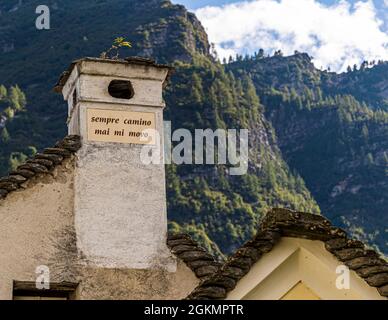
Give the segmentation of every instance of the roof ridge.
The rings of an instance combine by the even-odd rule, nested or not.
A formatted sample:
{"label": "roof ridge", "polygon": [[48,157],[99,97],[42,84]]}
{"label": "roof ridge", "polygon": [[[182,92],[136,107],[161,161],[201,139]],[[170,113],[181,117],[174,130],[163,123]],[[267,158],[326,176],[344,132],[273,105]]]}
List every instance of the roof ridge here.
{"label": "roof ridge", "polygon": [[217,272],[197,286],[187,298],[196,300],[209,299],[225,299],[227,294],[235,288],[239,280],[243,278],[250,270],[253,265],[266,253],[270,252],[281,237],[294,237],[324,241],[325,249],[331,253],[340,261],[353,270],[371,286],[376,288],[381,296],[388,297],[388,263],[376,251],[366,248],[361,241],[349,239],[345,231],[332,225],[330,221],[322,216],[285,209],[271,209],[263,219],[256,235],[237,250]]}
{"label": "roof ridge", "polygon": [[67,158],[79,150],[81,146],[81,140],[79,136],[75,135],[69,135],[55,144],[54,147],[44,149],[43,153],[38,153],[24,163],[18,166],[15,170],[10,172],[8,176],[2,177],[0,179],[0,200],[5,199],[9,194],[22,188],[25,183],[35,177],[48,174],[56,167],[61,164]]}
{"label": "roof ridge", "polygon": [[186,264],[195,274],[199,279],[203,281],[207,279],[211,276],[218,271],[221,265],[207,250],[198,244],[189,234],[183,233],[168,233],[167,244],[173,254],[174,254]]}

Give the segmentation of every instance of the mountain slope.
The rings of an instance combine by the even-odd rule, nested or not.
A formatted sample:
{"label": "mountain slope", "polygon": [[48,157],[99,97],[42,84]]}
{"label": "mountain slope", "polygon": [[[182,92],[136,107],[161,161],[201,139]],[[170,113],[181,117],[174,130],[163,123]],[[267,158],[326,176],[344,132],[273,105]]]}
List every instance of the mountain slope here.
{"label": "mountain slope", "polygon": [[51,30],[37,31],[30,15],[41,1],[4,0],[0,5],[0,82],[9,87],[18,83],[27,96],[27,109],[6,124],[11,139],[6,143],[0,141],[0,175],[9,170],[12,152],[17,151],[15,162],[38,149],[51,145],[66,133],[67,108],[60,98],[51,91],[59,75],[71,61],[84,56],[97,56],[109,47],[115,37],[124,36],[134,43],[133,49],[124,53],[130,55],[152,56],[160,62],[172,64],[177,69],[165,94],[167,104],[166,119],[172,121],[173,128],[185,128],[189,130],[226,128],[250,130],[250,160],[248,174],[243,176],[230,176],[226,174],[226,166],[197,166],[193,165],[167,166],[168,209],[171,229],[188,231],[219,256],[229,253],[252,235],[260,217],[270,207],[277,206],[317,213],[321,210],[310,193],[309,188],[325,213],[340,222],[349,230],[360,233],[358,228],[365,227],[365,235],[372,244],[379,244],[382,250],[386,248],[384,230],[387,209],[385,164],[386,136],[385,114],[371,109],[386,108],[386,64],[381,64],[369,70],[355,71],[340,75],[316,70],[306,53],[287,58],[279,56],[265,58],[241,59],[224,67],[209,54],[210,47],[205,30],[195,16],[183,7],[166,0],[69,0],[59,3],[53,0],[45,1],[51,10]]}
{"label": "mountain slope", "polygon": [[[54,96],[50,91],[58,76],[72,60],[84,56],[98,56],[111,42],[115,36],[122,35],[134,42],[134,48],[129,54],[157,57],[158,61],[172,64],[177,68],[165,97],[167,102],[166,119],[171,120],[174,128],[198,129],[239,128],[250,129],[250,167],[247,175],[233,177],[225,174],[226,166],[197,166],[191,165],[167,167],[168,204],[171,229],[188,231],[192,233],[214,252],[221,256],[232,251],[253,234],[259,218],[271,206],[282,206],[312,212],[320,212],[300,176],[292,173],[283,159],[274,139],[275,133],[263,114],[263,110],[252,83],[248,76],[237,79],[224,72],[224,67],[211,57],[206,33],[197,19],[182,7],[173,5],[168,1],[140,1],[136,0],[84,1],[69,0],[60,5],[52,3],[52,30],[43,32],[36,30],[26,22],[26,15],[40,2],[30,1],[9,12],[2,7],[2,18],[6,25],[1,32],[7,48],[15,48],[3,53],[0,65],[1,80],[6,84],[19,83],[28,97],[28,111],[23,121],[14,118],[12,135],[21,128],[29,126],[32,132],[24,131],[24,140],[19,142],[26,151],[31,144],[40,149],[65,134],[66,108],[58,96]],[[112,18],[108,25],[106,21],[107,11]],[[24,45],[24,39],[29,39],[28,45]]]}
{"label": "mountain slope", "polygon": [[382,74],[382,69],[388,69],[388,63],[381,63],[373,68],[360,71],[354,71],[342,74],[323,72],[314,68],[309,57],[305,54],[297,54],[290,57],[255,58],[244,61],[237,61],[226,66],[237,76],[248,71],[266,108],[265,114],[275,128],[280,148],[288,164],[302,176],[324,214],[330,218],[337,224],[351,230],[366,242],[377,244],[386,253],[386,227],[388,223],[388,113],[375,107],[382,106],[384,91],[362,96],[358,94],[350,95],[353,89],[363,83],[367,83],[370,87],[375,83],[379,83],[381,88],[388,87],[388,73]]}
{"label": "mountain slope", "polygon": [[169,218],[188,229],[192,224],[205,231],[209,237],[217,243],[223,252],[230,253],[254,234],[259,218],[272,207],[283,207],[315,213],[319,213],[319,208],[312,199],[303,181],[298,175],[291,173],[287,165],[283,160],[275,139],[275,132],[263,114],[263,107],[260,103],[252,82],[248,76],[235,79],[232,74],[225,73],[223,66],[204,57],[201,63],[186,65],[179,62],[175,64],[176,71],[166,97],[168,107],[165,113],[166,119],[172,120],[173,129],[184,128],[191,130],[210,128],[214,130],[219,128],[246,129],[250,130],[249,143],[250,149],[248,174],[240,176],[227,175],[225,166],[203,165],[172,166],[168,172]]}

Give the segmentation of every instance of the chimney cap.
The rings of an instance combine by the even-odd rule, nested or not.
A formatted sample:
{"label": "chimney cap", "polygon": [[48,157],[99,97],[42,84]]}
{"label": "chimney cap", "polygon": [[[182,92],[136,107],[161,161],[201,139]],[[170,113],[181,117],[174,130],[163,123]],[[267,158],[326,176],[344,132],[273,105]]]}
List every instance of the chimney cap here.
{"label": "chimney cap", "polygon": [[122,59],[109,59],[99,58],[87,57],[73,61],[67,70],[62,73],[58,81],[53,90],[57,93],[61,93],[64,86],[69,78],[71,73],[76,66],[85,61],[101,62],[119,64],[134,65],[151,66],[156,68],[169,69],[168,75],[166,81],[167,82],[174,68],[170,66],[164,64],[160,64],[156,63],[154,59],[143,57],[133,56]]}

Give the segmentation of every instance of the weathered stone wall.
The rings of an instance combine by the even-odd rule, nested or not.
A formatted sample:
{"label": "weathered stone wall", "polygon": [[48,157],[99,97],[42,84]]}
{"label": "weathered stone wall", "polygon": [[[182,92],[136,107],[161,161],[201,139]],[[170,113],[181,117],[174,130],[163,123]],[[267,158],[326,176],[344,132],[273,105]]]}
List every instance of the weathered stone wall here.
{"label": "weathered stone wall", "polygon": [[65,281],[79,283],[75,299],[181,299],[187,296],[199,282],[191,270],[179,261],[175,273],[160,269],[148,270],[114,269],[100,268],[87,261],[82,253],[77,247],[77,238],[74,225],[74,159],[70,158],[55,168],[52,173],[30,179],[22,190],[9,194],[7,198],[0,201],[0,299],[12,299],[12,286],[13,280],[22,281],[35,281],[37,276],[35,272],[38,266],[45,265],[50,268],[50,282],[57,282]]}

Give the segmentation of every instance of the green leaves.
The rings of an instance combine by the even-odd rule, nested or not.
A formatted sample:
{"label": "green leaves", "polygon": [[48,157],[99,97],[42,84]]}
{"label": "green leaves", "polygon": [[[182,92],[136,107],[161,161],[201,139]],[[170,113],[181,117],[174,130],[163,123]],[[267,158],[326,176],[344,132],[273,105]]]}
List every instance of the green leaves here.
{"label": "green leaves", "polygon": [[127,41],[126,42],[124,37],[119,37],[114,40],[114,45],[115,45],[119,47],[126,47],[131,48],[132,46],[131,42]]}
{"label": "green leaves", "polygon": [[[132,44],[129,40],[128,42],[124,37],[119,37],[115,38],[113,43],[111,47],[106,51],[101,53],[100,58],[105,59],[119,59],[119,50],[122,48],[132,48]],[[112,54],[115,53],[115,55]]]}

